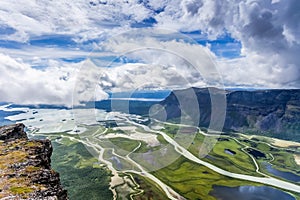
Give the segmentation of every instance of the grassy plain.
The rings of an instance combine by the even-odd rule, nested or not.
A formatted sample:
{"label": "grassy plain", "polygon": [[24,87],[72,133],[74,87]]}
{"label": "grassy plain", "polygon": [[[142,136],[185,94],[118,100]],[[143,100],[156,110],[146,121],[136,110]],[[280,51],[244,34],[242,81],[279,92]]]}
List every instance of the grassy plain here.
{"label": "grassy plain", "polygon": [[281,171],[291,172],[296,174],[300,176],[300,169],[298,164],[296,163],[294,155],[299,153],[297,149],[298,148],[283,148],[275,147],[271,146],[256,138],[255,140],[250,140],[246,139],[241,141],[246,145],[250,146],[253,148],[258,150],[266,155],[266,157],[257,159],[258,163],[260,166],[260,170],[264,173],[271,175],[263,166],[263,162],[268,162],[272,164],[273,168],[277,169]]}
{"label": "grassy plain", "polygon": [[[112,194],[108,189],[108,185],[110,177],[109,172],[102,168],[97,168],[93,163],[98,161],[93,158],[81,144],[62,138],[61,141],[63,145],[55,143],[56,155],[53,160],[54,166],[62,175],[67,174],[66,177],[62,177],[62,181],[74,199],[79,199],[86,198],[89,194],[89,199],[99,199],[99,195],[105,199],[110,199]],[[296,173],[299,168],[294,159],[294,153],[284,148],[275,148],[271,147],[259,140],[250,140],[234,135],[229,134],[218,139],[213,137],[209,137],[216,142],[211,152],[202,159],[226,170],[236,173],[247,174],[255,176],[261,176],[254,171],[256,169],[253,161],[249,155],[242,150],[247,146],[256,149],[266,154],[266,158],[257,159],[258,163],[268,161],[272,163],[275,168],[282,169]],[[234,179],[221,175],[203,166],[188,160],[183,157],[179,156],[172,164],[151,173],[161,180],[187,199],[201,199],[214,200],[215,198],[209,195],[214,185],[233,187],[244,185],[260,185],[256,183]],[[127,139],[128,138],[114,138],[108,140],[119,148],[116,152],[122,156],[127,155],[122,153],[122,149],[128,153],[140,146],[134,153],[143,153],[157,151],[169,146],[168,150],[170,154],[177,154],[161,135],[156,136],[162,145],[153,147],[148,146],[145,142]],[[167,199],[163,192],[157,184],[146,178],[135,174],[131,174],[143,192],[133,196],[134,199]],[[205,138],[203,134],[197,133],[188,150],[196,156],[199,156],[199,150]],[[174,139],[179,128],[177,125],[166,125],[163,131]],[[224,149],[229,149],[236,153],[233,155],[226,153]],[[176,137],[177,141],[185,143],[184,137]],[[78,188],[71,183],[73,182],[79,182]],[[145,163],[138,163],[143,166],[147,165],[146,161]],[[87,185],[81,191],[82,185]],[[78,174],[84,174],[85,178]],[[261,171],[266,172],[261,167]],[[112,157],[110,152],[108,156]],[[98,185],[94,188],[92,185]],[[237,139],[240,143],[233,139]],[[99,187],[104,189],[99,190]],[[82,193],[79,196],[78,192]],[[299,200],[299,195],[296,199]]]}
{"label": "grassy plain", "polygon": [[[250,156],[241,149],[245,147],[234,140],[229,138],[222,137],[218,139],[217,137],[210,137],[210,143],[215,146],[210,147],[213,149],[209,153],[209,155],[202,159],[221,168],[235,173],[239,173],[257,176],[262,176],[255,172],[256,168],[254,163]],[[205,136],[200,133],[197,133],[194,138],[188,149],[192,154],[198,157],[202,147]],[[171,137],[176,139],[176,133],[179,129],[179,127],[175,125],[170,125],[168,123],[163,131]],[[225,152],[225,149],[229,149],[235,153],[233,156]],[[182,140],[181,143],[185,143]]]}
{"label": "grassy plain", "polygon": [[221,175],[211,170],[204,166],[197,164],[186,159],[182,157],[178,159],[170,165],[164,168],[157,171],[153,172],[153,174],[171,187],[180,194],[188,199],[200,199],[213,200],[216,199],[208,194],[212,189],[213,185],[217,185],[233,187],[237,186],[246,185],[260,185],[252,182],[238,180]]}

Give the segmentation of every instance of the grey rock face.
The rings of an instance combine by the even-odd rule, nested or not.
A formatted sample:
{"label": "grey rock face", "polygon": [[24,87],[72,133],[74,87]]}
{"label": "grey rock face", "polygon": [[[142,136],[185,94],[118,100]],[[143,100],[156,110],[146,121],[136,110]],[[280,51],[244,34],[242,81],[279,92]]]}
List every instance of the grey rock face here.
{"label": "grey rock face", "polygon": [[60,181],[59,174],[51,169],[51,156],[53,149],[50,140],[29,140],[24,130],[24,124],[16,124],[7,126],[0,127],[0,188],[3,186],[0,192],[0,199],[4,198],[7,199],[34,199],[63,200],[68,199],[67,191],[62,188]]}
{"label": "grey rock face", "polygon": [[24,139],[28,139],[27,136],[27,135],[24,131],[25,125],[23,124],[12,124],[14,125],[1,126],[0,129],[0,140],[8,141],[11,140],[19,139],[23,138]]}

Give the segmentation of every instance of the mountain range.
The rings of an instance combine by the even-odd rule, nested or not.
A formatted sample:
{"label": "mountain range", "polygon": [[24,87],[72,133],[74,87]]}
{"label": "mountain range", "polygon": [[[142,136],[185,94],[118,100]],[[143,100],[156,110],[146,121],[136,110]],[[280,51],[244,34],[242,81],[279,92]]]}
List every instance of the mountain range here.
{"label": "mountain range", "polygon": [[[300,141],[300,89],[278,89],[256,90],[222,90],[214,88],[188,88],[188,89],[172,91],[169,96],[159,103],[165,108],[168,120],[177,119],[181,116],[182,110],[180,103],[183,102],[186,104],[199,109],[199,127],[209,127],[212,115],[212,98],[220,98],[224,97],[226,103],[225,108],[226,113],[224,122],[223,131],[236,131],[245,133],[272,136],[279,138]],[[215,108],[217,113],[219,108]]]}

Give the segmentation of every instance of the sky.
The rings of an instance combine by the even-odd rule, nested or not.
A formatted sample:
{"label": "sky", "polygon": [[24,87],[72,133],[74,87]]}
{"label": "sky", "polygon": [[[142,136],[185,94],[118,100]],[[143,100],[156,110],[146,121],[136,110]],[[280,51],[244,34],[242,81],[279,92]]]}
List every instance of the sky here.
{"label": "sky", "polygon": [[148,0],[60,0],[56,1],[42,0],[23,0],[22,2],[14,0],[0,0],[0,102],[12,102],[22,104],[61,104],[66,105],[79,104],[83,101],[98,100],[108,98],[107,92],[117,92],[131,90],[158,90],[184,88],[192,86],[199,87],[212,86],[230,88],[300,88],[300,0]]}

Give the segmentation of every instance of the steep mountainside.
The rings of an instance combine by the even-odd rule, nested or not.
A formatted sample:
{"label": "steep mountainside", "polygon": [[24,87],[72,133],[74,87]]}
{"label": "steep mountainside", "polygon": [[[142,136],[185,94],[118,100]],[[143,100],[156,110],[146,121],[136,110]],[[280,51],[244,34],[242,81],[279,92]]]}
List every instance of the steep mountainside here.
{"label": "steep mountainside", "polygon": [[24,130],[24,124],[16,124],[14,125],[4,126],[0,127],[0,199],[30,199],[59,200],[63,200],[68,199],[66,190],[63,189],[60,183],[59,174],[51,169],[51,162],[52,146],[50,140],[29,140]]}
{"label": "steep mountainside", "polygon": [[[223,130],[229,130],[240,131],[253,134],[261,134],[286,139],[300,141],[300,89],[288,90],[278,90],[272,90],[239,91],[225,91],[227,104],[226,109],[226,118]],[[167,113],[168,119],[178,119],[182,112],[180,104],[178,100],[179,98],[182,102],[186,102],[192,107],[198,106],[200,113],[200,119],[199,126],[208,127],[211,119],[211,95],[217,95],[224,94],[224,91],[213,88],[207,89],[209,88],[188,88],[190,89],[174,91],[160,104],[164,106]],[[191,95],[191,92],[197,95],[197,101],[194,101]]]}

